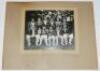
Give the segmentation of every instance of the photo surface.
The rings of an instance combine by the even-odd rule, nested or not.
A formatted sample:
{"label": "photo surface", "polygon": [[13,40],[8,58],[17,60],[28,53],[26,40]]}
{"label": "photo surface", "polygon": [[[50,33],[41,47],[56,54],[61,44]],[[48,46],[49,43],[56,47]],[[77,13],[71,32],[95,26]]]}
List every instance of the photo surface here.
{"label": "photo surface", "polygon": [[74,49],[75,47],[75,40],[74,25],[74,11],[72,10],[29,10],[25,11],[25,26],[24,41],[24,48],[25,50],[36,49],[45,49],[52,48],[56,49],[54,48],[59,49]]}

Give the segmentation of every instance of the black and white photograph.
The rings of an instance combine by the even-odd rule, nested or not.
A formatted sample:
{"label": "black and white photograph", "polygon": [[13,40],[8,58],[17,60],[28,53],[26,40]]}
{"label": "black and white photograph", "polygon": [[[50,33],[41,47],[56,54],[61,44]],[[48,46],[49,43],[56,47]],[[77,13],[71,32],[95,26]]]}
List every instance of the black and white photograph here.
{"label": "black and white photograph", "polygon": [[74,49],[75,47],[75,35],[74,30],[75,32],[74,27],[74,10],[28,10],[26,11],[25,12],[25,25],[24,40],[24,48],[25,50],[32,49],[46,49],[50,48],[63,49]]}

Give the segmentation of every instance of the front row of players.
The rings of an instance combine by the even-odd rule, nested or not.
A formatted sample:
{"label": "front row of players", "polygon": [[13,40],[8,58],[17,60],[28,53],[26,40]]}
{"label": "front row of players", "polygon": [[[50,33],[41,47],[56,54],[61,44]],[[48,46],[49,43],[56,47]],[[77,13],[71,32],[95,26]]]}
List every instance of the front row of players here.
{"label": "front row of players", "polygon": [[[43,27],[43,29],[39,28],[37,31],[37,34],[28,35],[27,33],[26,38],[26,40],[29,48],[32,44],[31,41],[32,39],[30,38],[35,38],[36,42],[35,40],[35,45],[37,46],[41,46],[43,42],[44,42],[46,46],[60,46],[58,45],[64,46],[69,44],[70,46],[72,44],[73,38],[73,34],[63,33],[65,34],[60,34],[60,32],[59,28],[56,29],[55,32],[56,30],[56,35],[53,35],[53,31],[54,31],[52,27],[51,27],[48,29],[50,30],[46,29],[46,27]],[[47,35],[46,32],[46,31],[50,31],[49,32]],[[35,32],[34,30],[33,33]],[[42,34],[42,35],[41,36],[41,34]]]}

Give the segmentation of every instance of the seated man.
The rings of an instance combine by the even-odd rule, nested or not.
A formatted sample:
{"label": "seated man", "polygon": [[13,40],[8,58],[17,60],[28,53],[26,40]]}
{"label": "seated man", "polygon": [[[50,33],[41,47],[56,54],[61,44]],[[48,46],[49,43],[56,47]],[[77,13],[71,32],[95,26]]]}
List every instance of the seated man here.
{"label": "seated man", "polygon": [[31,45],[31,35],[27,34],[26,36],[27,46],[30,47]]}
{"label": "seated man", "polygon": [[41,32],[41,28],[39,28],[36,35],[35,34],[36,40],[36,45],[38,46],[42,45],[40,44]]}
{"label": "seated man", "polygon": [[67,42],[71,45],[72,45],[73,37],[73,33],[69,34],[68,38],[69,36],[69,42]]}
{"label": "seated man", "polygon": [[65,33],[63,35],[63,41],[64,45],[67,45],[68,43],[68,35],[69,34]]}
{"label": "seated man", "polygon": [[52,27],[50,27],[49,30],[48,38],[48,42],[49,46],[55,46],[55,38],[54,31]]}
{"label": "seated man", "polygon": [[57,32],[56,41],[56,46],[60,45],[59,44],[59,38],[60,40],[60,44],[63,45],[64,45],[63,42],[63,37],[60,33],[60,29],[61,28],[57,27],[56,32]]}
{"label": "seated man", "polygon": [[47,34],[46,30],[48,30],[44,27],[43,26],[42,33],[40,40],[40,46],[43,42],[43,40],[46,46],[48,45],[47,38]]}

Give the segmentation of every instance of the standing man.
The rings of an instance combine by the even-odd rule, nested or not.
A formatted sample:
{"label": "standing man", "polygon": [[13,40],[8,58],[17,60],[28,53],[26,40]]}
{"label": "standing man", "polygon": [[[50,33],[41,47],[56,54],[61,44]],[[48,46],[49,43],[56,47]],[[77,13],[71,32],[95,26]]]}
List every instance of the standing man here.
{"label": "standing man", "polygon": [[42,21],[40,17],[37,19],[37,23],[36,26],[37,28],[41,28],[42,29],[43,22]]}
{"label": "standing man", "polygon": [[68,39],[67,26],[67,22],[65,18],[63,20],[63,39],[64,43],[63,41],[64,45],[66,45],[68,44]]}
{"label": "standing man", "polygon": [[30,25],[32,32],[31,38],[32,37],[36,36],[35,35],[35,22],[33,18],[30,23],[31,27]]}

